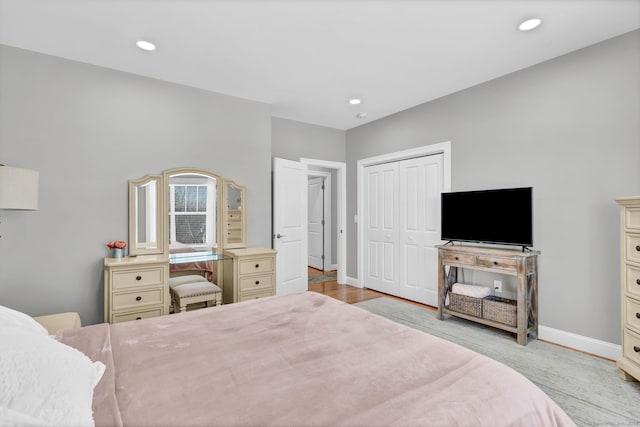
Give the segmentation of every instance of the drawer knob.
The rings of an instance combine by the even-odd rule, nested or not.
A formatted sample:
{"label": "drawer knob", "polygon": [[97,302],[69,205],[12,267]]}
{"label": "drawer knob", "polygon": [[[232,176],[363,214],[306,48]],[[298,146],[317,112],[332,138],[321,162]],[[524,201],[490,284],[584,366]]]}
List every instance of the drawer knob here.
{"label": "drawer knob", "polygon": [[141,296],[137,296],[136,299],[136,301],[141,301],[142,299],[142,297]]}
{"label": "drawer knob", "polygon": [[142,280],[142,276],[138,275],[137,277],[136,275],[136,280],[138,281]]}
{"label": "drawer knob", "polygon": [[259,268],[259,264],[255,264],[255,268]]}
{"label": "drawer knob", "polygon": [[635,247],[636,251],[639,251],[640,253],[640,245],[638,245]]}
{"label": "drawer knob", "polygon": [[640,285],[640,278],[636,280],[636,284]]}
{"label": "drawer knob", "polygon": [[140,320],[143,318],[141,317],[136,317],[135,321],[136,320]]}
{"label": "drawer knob", "polygon": [[640,347],[638,346],[634,346],[633,348],[635,352],[640,352]]}
{"label": "drawer knob", "polygon": [[259,285],[260,281],[258,280],[256,280],[255,283],[255,285]]}
{"label": "drawer knob", "polygon": [[498,262],[496,261],[493,262],[494,265],[498,265]]}
{"label": "drawer knob", "polygon": [[640,319],[640,313],[636,312],[638,313],[635,314],[636,318]]}
{"label": "drawer knob", "polygon": [[459,260],[459,256],[458,258],[456,255],[455,260]]}

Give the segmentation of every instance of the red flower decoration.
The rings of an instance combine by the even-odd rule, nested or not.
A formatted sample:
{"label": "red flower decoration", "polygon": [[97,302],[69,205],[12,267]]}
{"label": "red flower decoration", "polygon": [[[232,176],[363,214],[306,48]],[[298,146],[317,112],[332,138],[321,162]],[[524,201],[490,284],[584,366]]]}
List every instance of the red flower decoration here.
{"label": "red flower decoration", "polygon": [[115,248],[124,249],[126,246],[126,242],[121,240],[115,240],[108,243],[107,242],[107,247],[112,249]]}

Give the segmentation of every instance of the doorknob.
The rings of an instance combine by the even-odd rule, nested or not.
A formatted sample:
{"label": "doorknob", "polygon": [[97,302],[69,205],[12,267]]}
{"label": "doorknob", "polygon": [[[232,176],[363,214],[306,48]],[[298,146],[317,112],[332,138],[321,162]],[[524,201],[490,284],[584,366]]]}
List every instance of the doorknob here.
{"label": "doorknob", "polygon": [[276,233],[276,238],[279,238],[277,239],[284,237],[286,237],[286,235],[283,235],[279,233],[277,235]]}

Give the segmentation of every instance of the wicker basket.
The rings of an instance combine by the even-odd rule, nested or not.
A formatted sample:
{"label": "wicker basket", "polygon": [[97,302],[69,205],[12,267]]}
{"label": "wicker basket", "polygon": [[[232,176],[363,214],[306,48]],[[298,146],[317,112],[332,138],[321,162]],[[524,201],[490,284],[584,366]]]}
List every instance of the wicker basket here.
{"label": "wicker basket", "polygon": [[482,299],[454,293],[450,291],[449,296],[449,304],[448,309],[454,311],[478,317],[482,317]]}
{"label": "wicker basket", "polygon": [[482,306],[482,317],[486,319],[513,326],[517,326],[517,301],[506,299],[494,296],[489,296],[484,299]]}

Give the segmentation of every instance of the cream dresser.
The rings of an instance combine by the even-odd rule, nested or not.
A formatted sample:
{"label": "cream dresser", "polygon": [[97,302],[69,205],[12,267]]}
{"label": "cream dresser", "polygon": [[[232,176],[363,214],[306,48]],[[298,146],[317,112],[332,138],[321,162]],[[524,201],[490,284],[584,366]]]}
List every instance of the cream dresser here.
{"label": "cream dresser", "polygon": [[622,356],[617,362],[618,372],[621,378],[628,380],[640,380],[640,196],[635,197],[627,197],[616,199],[621,208],[621,285],[622,305],[621,309],[622,315]]}
{"label": "cream dresser", "polygon": [[168,267],[168,258],[164,255],[143,255],[134,257],[114,258],[104,258],[104,321],[110,323],[115,323],[165,315],[169,314],[169,307],[170,299],[168,287],[169,272]]}
{"label": "cream dresser", "polygon": [[224,250],[224,256],[229,258],[225,263],[224,269],[223,292],[223,300],[225,304],[275,295],[276,275],[276,251],[270,248],[256,247]]}

